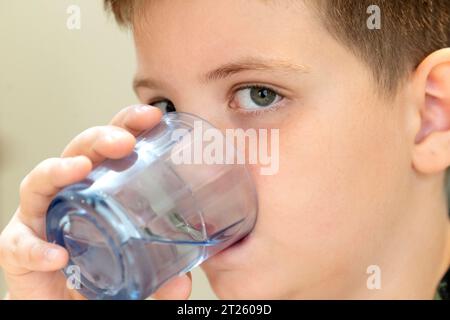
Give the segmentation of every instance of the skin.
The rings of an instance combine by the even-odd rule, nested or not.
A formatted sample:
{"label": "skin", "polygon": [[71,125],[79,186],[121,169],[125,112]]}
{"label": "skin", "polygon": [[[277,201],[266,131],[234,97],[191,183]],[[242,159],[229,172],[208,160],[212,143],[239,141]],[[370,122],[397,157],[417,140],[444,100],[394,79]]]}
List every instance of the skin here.
{"label": "skin", "polygon": [[[208,120],[219,128],[280,128],[280,166],[277,175],[260,176],[257,164],[251,170],[258,190],[260,211],[254,231],[243,243],[208,260],[202,266],[216,294],[224,299],[257,298],[327,298],[362,299],[433,298],[438,283],[450,265],[450,225],[444,189],[444,174],[450,160],[450,48],[431,53],[408,77],[393,97],[380,96],[369,67],[328,34],[309,8],[300,3],[283,5],[253,0],[233,0],[220,2],[171,0],[148,2],[135,21],[134,33],[138,65],[135,90],[141,102],[147,104],[169,98],[179,111],[194,113]],[[65,281],[57,270],[68,262],[65,250],[43,241],[45,209],[54,194],[62,187],[85,177],[93,166],[105,158],[121,158],[132,150],[135,135],[158,122],[161,115],[158,109],[132,106],[117,114],[109,126],[93,128],[76,137],[66,148],[61,157],[47,160],[36,167],[21,183],[21,204],[0,238],[0,264],[5,270],[11,298],[82,298],[65,288]],[[248,100],[237,98],[240,86],[254,83],[267,86],[282,96],[276,107],[264,108],[255,113],[246,109]],[[173,279],[157,292],[156,298],[188,298],[191,285],[190,274]],[[203,75],[221,66],[244,61],[249,69],[241,68],[225,78],[206,82]],[[381,290],[367,289],[367,267],[377,265],[381,270]],[[263,60],[276,65],[265,69],[247,63]],[[57,249],[50,260],[44,257],[48,248]]]}

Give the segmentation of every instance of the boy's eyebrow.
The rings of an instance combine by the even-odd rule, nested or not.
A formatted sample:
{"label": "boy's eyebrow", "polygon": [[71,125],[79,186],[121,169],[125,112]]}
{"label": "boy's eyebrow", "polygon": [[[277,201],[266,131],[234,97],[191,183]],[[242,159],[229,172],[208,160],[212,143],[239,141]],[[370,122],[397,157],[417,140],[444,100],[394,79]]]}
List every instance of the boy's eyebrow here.
{"label": "boy's eyebrow", "polygon": [[[225,64],[201,76],[199,81],[205,83],[225,78],[237,73],[245,71],[277,71],[288,72],[305,73],[309,73],[309,68],[303,65],[293,63],[283,60],[254,58],[256,57],[250,57],[235,61],[235,62]],[[148,78],[144,78],[136,77],[133,82],[133,87],[135,91],[139,87],[155,87],[158,85],[158,81]]]}
{"label": "boy's eyebrow", "polygon": [[306,66],[289,62],[284,60],[268,59],[263,59],[259,58],[249,57],[230,63],[221,66],[216,69],[209,72],[202,76],[200,80],[203,82],[208,82],[225,78],[237,73],[245,71],[263,71],[267,70],[276,71],[295,72],[306,73],[310,71]]}

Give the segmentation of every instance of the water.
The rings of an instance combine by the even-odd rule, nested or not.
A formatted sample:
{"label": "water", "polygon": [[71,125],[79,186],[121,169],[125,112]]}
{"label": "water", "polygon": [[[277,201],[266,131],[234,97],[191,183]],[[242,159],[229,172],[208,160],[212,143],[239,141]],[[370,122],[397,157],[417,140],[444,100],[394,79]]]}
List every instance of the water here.
{"label": "water", "polygon": [[[244,219],[239,220],[224,229],[208,234],[205,224],[191,224],[179,213],[175,211],[159,215],[154,212],[146,212],[155,225],[164,226],[165,234],[156,234],[153,230],[162,230],[162,228],[152,228],[149,222],[138,224],[131,213],[124,210],[119,202],[109,195],[89,192],[85,192],[81,201],[76,195],[68,198],[74,202],[79,201],[101,214],[109,218],[110,230],[106,230],[99,220],[91,219],[89,213],[78,211],[71,214],[63,227],[63,239],[64,245],[70,253],[71,263],[79,268],[83,284],[96,292],[97,298],[115,296],[119,298],[144,298],[153,292],[169,279],[176,275],[186,272],[197,266],[210,256],[227,246],[227,242],[244,221]],[[125,236],[121,238],[120,231],[121,227]],[[209,230],[215,230],[210,225]],[[123,296],[118,292],[124,291]]]}

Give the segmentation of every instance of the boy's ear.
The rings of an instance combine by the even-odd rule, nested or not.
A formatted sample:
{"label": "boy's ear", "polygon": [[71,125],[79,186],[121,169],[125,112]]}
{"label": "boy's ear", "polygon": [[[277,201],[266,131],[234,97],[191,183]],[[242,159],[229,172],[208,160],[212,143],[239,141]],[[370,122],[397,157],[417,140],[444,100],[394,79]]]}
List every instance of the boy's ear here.
{"label": "boy's ear", "polygon": [[419,66],[415,72],[413,80],[413,89],[422,94],[417,96],[421,99],[419,103],[421,118],[421,127],[416,137],[412,160],[414,168],[418,171],[425,174],[431,174],[445,171],[450,165],[450,48],[446,48],[435,52],[426,58]]}

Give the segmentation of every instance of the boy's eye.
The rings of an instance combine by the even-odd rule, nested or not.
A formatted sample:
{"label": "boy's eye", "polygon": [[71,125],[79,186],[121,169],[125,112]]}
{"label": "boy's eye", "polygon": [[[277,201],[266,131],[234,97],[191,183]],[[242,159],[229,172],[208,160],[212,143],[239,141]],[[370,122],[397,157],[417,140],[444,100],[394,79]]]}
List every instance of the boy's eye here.
{"label": "boy's eye", "polygon": [[231,107],[247,110],[252,110],[272,107],[274,105],[283,99],[283,97],[273,90],[269,88],[262,86],[251,86],[237,90],[232,103],[235,104]]}
{"label": "boy's eye", "polygon": [[161,111],[165,113],[174,112],[176,111],[176,109],[174,105],[170,100],[166,99],[162,100],[161,100],[150,103],[149,104],[160,109]]}

